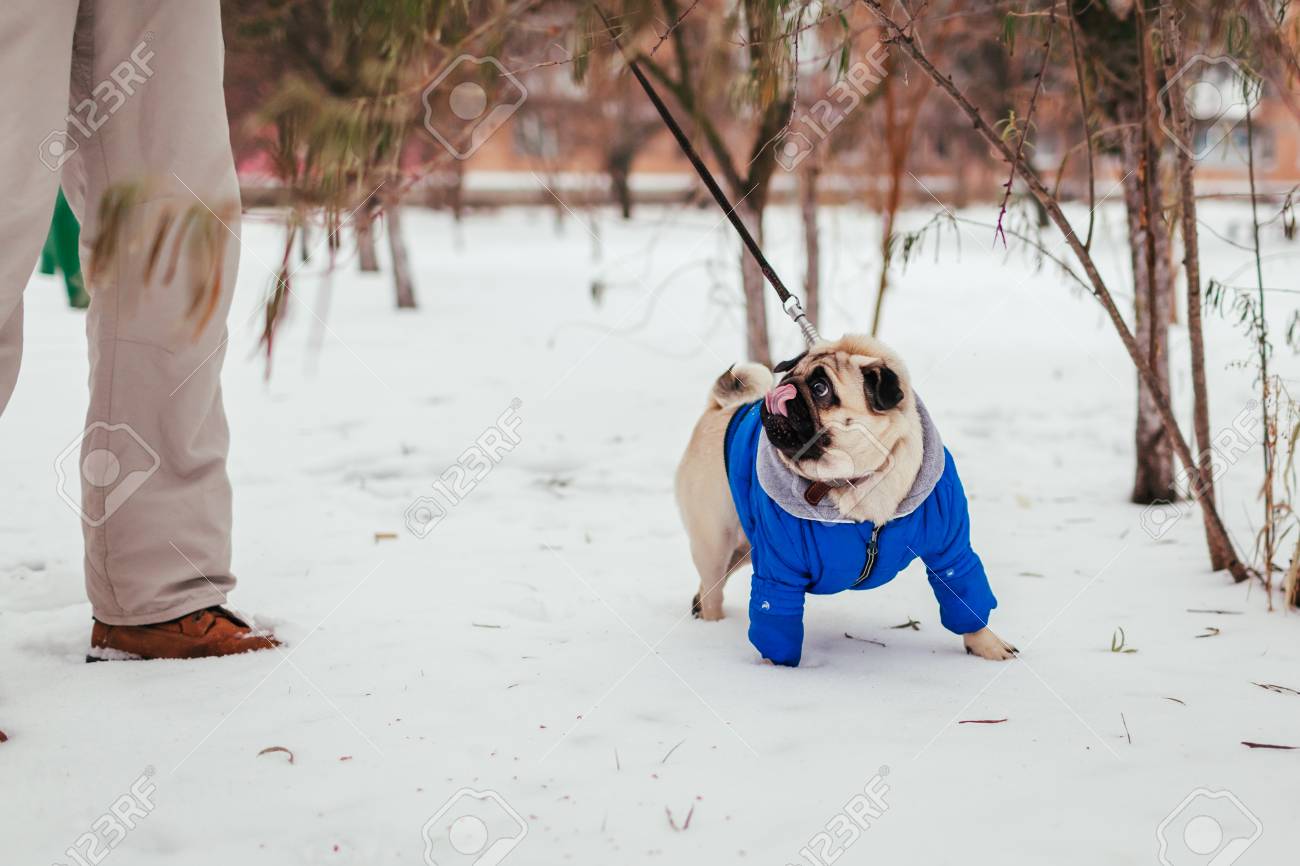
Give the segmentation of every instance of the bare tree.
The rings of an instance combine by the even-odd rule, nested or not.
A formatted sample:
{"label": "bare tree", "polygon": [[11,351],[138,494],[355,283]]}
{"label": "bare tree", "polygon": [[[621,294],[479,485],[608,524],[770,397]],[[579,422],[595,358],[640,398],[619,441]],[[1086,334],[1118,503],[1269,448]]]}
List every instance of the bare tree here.
{"label": "bare tree", "polygon": [[417,307],[413,278],[410,267],[402,220],[403,207],[399,195],[385,196],[383,208],[396,296],[396,306],[400,309],[413,309]]}
{"label": "bare tree", "polygon": [[367,273],[371,273],[380,271],[378,259],[375,235],[376,221],[376,213],[369,203],[361,208],[354,217],[354,230],[357,246],[360,271]]}
{"label": "bare tree", "polygon": [[634,92],[631,80],[625,75],[611,75],[608,79],[596,87],[595,108],[601,127],[593,139],[600,144],[602,165],[609,180],[611,196],[625,220],[631,217],[633,206],[633,195],[630,182],[634,161],[662,128],[661,123],[639,92]]}
{"label": "bare tree", "polygon": [[[908,56],[926,76],[948,96],[990,146],[1009,164],[1049,215],[1082,267],[1093,295],[1101,304],[1142,380],[1151,393],[1165,433],[1172,443],[1175,453],[1196,488],[1201,484],[1199,465],[1178,426],[1166,391],[1149,362],[1146,347],[1141,345],[1130,330],[1090,253],[1063,212],[1057,199],[1030,165],[1017,157],[1016,153],[997,133],[962,89],[949,77],[936,68],[926,52],[910,32],[897,22],[878,0],[861,0],[886,27],[887,38]],[[1201,499],[1199,503],[1206,517],[1207,529],[1222,549],[1232,551],[1232,545],[1214,503]],[[1232,552],[1226,565],[1236,581],[1250,578],[1250,571]]]}
{"label": "bare tree", "polygon": [[[672,47],[672,67],[647,52],[638,60],[657,81],[664,85],[692,119],[720,173],[742,221],[760,244],[763,240],[763,216],[768,200],[770,182],[777,166],[773,144],[788,121],[794,99],[789,64],[792,0],[739,0],[724,18],[687,17],[693,6],[683,12],[675,0],[659,0],[669,29],[666,36]],[[766,319],[766,289],[760,268],[742,248],[739,256],[746,307],[746,338],[748,358],[762,363],[771,364]],[[730,113],[750,143],[740,159],[728,145],[727,130],[718,121]],[[734,111],[735,99],[728,86],[737,74],[747,83],[746,96],[751,110],[744,115]],[[738,50],[732,41],[732,26],[743,34],[743,44]]]}
{"label": "bare tree", "polygon": [[[1199,463],[1202,487],[1193,494],[1216,502],[1213,471],[1202,315],[1202,292],[1199,261],[1199,243],[1191,133],[1182,79],[1176,73],[1183,63],[1182,34],[1176,21],[1170,0],[1162,0],[1159,11],[1162,39],[1162,55],[1168,90],[1168,105],[1177,137],[1175,152],[1180,199],[1179,207],[1187,288],[1186,306],[1191,360],[1191,376],[1194,402],[1193,413],[1194,440],[1199,451]],[[1216,571],[1224,567],[1230,554],[1217,540],[1206,524],[1212,566]]]}
{"label": "bare tree", "polygon": [[887,63],[887,74],[880,86],[883,148],[886,171],[886,187],[879,209],[881,217],[880,246],[880,271],[875,296],[870,332],[873,336],[879,332],[892,261],[892,254],[895,243],[895,223],[902,200],[904,179],[913,145],[913,139],[923,102],[932,88],[928,81],[912,82],[907,86],[897,74],[897,62],[891,57]]}
{"label": "bare tree", "polygon": [[[448,3],[443,0],[305,0],[270,4],[256,0],[223,0],[223,17],[227,31],[228,74],[235,93],[241,94],[239,114],[254,131],[250,138],[273,165],[287,209],[288,243],[313,219],[324,222],[331,243],[356,213],[374,215],[368,203],[382,186],[390,223],[401,221],[397,193],[429,169],[402,163],[412,133],[425,118],[420,96],[426,87],[454,68],[464,49],[502,31],[506,21],[519,21],[542,0],[482,0],[476,4]],[[293,294],[290,269],[282,269],[268,294],[263,343],[269,355],[275,331]],[[415,300],[409,271],[394,273],[398,305],[409,305]],[[389,231],[389,242],[400,245],[400,232]]]}
{"label": "bare tree", "polygon": [[[1151,28],[1140,4],[1120,1],[1083,3],[1068,0],[1090,74],[1079,86],[1093,88],[1091,102],[1118,133],[1118,153],[1127,218],[1134,291],[1135,334],[1162,393],[1169,394],[1168,330],[1173,311],[1174,281],[1170,247],[1170,226],[1166,223],[1160,160],[1154,132],[1155,95],[1159,88],[1150,53]],[[1176,499],[1179,495],[1174,480],[1173,445],[1160,420],[1153,387],[1139,377],[1135,436],[1136,462],[1132,501],[1145,504]]]}

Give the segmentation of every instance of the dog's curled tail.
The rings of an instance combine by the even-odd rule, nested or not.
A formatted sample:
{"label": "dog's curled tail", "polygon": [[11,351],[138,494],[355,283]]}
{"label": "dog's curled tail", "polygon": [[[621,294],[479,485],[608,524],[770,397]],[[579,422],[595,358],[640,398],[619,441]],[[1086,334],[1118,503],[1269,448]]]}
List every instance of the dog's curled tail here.
{"label": "dog's curled tail", "polygon": [[711,390],[709,408],[715,407],[725,409],[758,399],[772,387],[774,381],[772,372],[759,363],[745,362],[734,365],[724,372],[715,382]]}

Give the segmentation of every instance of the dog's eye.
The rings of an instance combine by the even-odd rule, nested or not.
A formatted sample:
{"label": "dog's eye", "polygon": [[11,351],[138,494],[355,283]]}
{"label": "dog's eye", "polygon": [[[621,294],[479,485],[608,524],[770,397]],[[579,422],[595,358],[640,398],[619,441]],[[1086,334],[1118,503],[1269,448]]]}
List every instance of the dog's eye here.
{"label": "dog's eye", "polygon": [[810,385],[810,389],[815,398],[824,398],[830,394],[830,386],[825,380],[819,379],[814,381]]}

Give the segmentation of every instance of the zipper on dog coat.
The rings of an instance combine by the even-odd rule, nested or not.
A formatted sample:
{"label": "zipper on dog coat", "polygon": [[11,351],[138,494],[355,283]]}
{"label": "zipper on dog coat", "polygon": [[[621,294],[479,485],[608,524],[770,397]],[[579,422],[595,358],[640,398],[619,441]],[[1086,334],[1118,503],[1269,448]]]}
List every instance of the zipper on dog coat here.
{"label": "zipper on dog coat", "polygon": [[852,586],[855,587],[861,584],[868,579],[878,556],[878,540],[882,527],[878,525],[873,528],[872,534],[867,547],[866,558],[863,568],[858,578]]}

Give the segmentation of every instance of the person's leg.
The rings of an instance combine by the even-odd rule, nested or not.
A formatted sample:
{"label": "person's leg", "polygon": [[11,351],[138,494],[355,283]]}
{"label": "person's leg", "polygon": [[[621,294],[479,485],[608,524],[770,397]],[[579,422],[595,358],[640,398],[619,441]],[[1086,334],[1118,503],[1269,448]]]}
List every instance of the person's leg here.
{"label": "person's leg", "polygon": [[0,4],[0,79],[6,82],[0,102],[5,119],[0,126],[0,239],[5,248],[0,258],[0,414],[5,409],[17,381],[22,349],[22,293],[31,276],[45,235],[56,196],[62,163],[68,157],[64,135],[73,30],[77,0],[7,0]]}
{"label": "person's leg", "polygon": [[105,268],[89,270],[90,403],[82,449],[86,584],[96,619],[113,627],[155,624],[223,603],[235,581],[230,572],[231,492],[226,470],[228,433],[219,379],[226,342],[226,318],[238,263],[238,194],[222,87],[223,49],[218,0],[137,0],[112,4],[84,0],[77,26],[71,106],[81,140],[66,193],[82,221],[83,257],[90,266],[90,249],[109,250]]}

